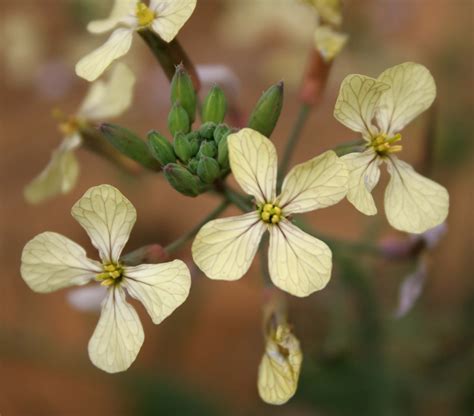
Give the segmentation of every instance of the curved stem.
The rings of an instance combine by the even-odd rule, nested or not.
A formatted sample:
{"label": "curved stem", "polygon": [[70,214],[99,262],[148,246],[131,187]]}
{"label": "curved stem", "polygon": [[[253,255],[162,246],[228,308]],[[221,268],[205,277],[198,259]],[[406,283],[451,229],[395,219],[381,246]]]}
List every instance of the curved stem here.
{"label": "curved stem", "polygon": [[305,103],[301,104],[297,118],[293,126],[293,128],[287,142],[280,164],[279,169],[279,173],[278,188],[280,188],[281,183],[285,174],[286,174],[290,160],[295,148],[298,141],[301,135],[302,130],[310,112],[311,107]]}
{"label": "curved stem", "polygon": [[198,233],[198,232],[206,223],[215,218],[226,209],[229,204],[229,200],[224,200],[220,205],[200,222],[187,233],[177,239],[165,247],[165,251],[169,254],[177,250],[191,238]]}

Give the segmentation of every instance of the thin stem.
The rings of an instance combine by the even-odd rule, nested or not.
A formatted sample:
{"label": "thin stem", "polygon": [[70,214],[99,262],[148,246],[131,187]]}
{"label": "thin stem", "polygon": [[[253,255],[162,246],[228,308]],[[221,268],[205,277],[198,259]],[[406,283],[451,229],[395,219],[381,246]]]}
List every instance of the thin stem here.
{"label": "thin stem", "polygon": [[364,150],[364,146],[367,142],[363,139],[358,139],[350,141],[349,141],[336,146],[332,149],[338,156],[342,156],[350,153],[363,151]]}
{"label": "thin stem", "polygon": [[224,200],[218,207],[207,216],[199,223],[187,233],[177,239],[165,247],[165,251],[169,254],[177,250],[191,238],[198,233],[198,232],[206,223],[215,218],[226,209],[229,204],[229,200]]}
{"label": "thin stem", "polygon": [[272,287],[273,285],[269,272],[268,267],[268,242],[269,238],[268,233],[265,233],[260,244],[259,250],[260,258],[260,262],[261,272],[263,280],[265,287]]}
{"label": "thin stem", "polygon": [[290,160],[301,134],[303,128],[310,112],[311,107],[305,103],[301,104],[297,118],[293,126],[293,128],[289,137],[280,163],[279,170],[279,176],[278,187],[281,185],[282,179],[287,172]]}
{"label": "thin stem", "polygon": [[249,199],[239,193],[224,185],[224,187],[218,191],[225,197],[227,201],[235,205],[244,212],[249,212],[254,208]]}

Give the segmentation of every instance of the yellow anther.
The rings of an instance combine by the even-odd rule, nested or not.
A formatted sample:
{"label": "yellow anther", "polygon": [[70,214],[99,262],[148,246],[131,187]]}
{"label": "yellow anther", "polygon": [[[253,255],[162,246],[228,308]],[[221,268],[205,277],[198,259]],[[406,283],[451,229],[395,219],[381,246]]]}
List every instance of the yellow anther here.
{"label": "yellow anther", "polygon": [[271,214],[269,212],[265,211],[263,213],[262,211],[261,217],[263,221],[268,222],[270,219]]}
{"label": "yellow anther", "polygon": [[121,276],[121,273],[120,272],[116,270],[116,271],[111,272],[109,273],[111,277],[115,279]]}
{"label": "yellow anther", "polygon": [[135,13],[138,20],[140,26],[147,26],[155,19],[155,15],[153,11],[146,5],[142,2],[138,2],[137,4]]}
{"label": "yellow anther", "polygon": [[282,209],[277,206],[275,206],[272,211],[272,213],[273,213],[277,215],[281,215]]}
{"label": "yellow anther", "polygon": [[273,224],[277,224],[280,220],[280,216],[275,214],[275,215],[272,216],[271,221]]}
{"label": "yellow anther", "polygon": [[271,212],[273,208],[273,204],[268,203],[263,206],[263,211],[266,212],[271,213]]}
{"label": "yellow anther", "polygon": [[107,280],[103,280],[101,283],[102,286],[106,286],[107,287],[112,285],[116,282],[112,279],[105,279]]}
{"label": "yellow anther", "polygon": [[390,153],[394,153],[402,151],[403,147],[402,145],[394,145],[396,146],[391,146],[389,150],[387,151]]}
{"label": "yellow anther", "polygon": [[104,270],[108,272],[112,272],[116,270],[116,266],[112,264],[107,264],[109,265],[104,266]]}
{"label": "yellow anther", "polygon": [[390,153],[398,152],[402,150],[402,146],[399,145],[393,146],[393,143],[400,141],[402,137],[401,134],[397,134],[390,138],[385,134],[380,134],[372,139],[371,144],[373,148],[380,156],[384,156]]}

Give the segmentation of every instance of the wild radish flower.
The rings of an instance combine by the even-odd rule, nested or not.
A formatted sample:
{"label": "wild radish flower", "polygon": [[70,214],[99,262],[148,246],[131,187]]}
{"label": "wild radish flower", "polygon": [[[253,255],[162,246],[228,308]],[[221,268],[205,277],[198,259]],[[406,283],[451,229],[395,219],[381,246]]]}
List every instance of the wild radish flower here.
{"label": "wild radish flower", "polygon": [[[258,391],[261,398],[267,403],[276,405],[280,405],[285,403],[296,393],[303,356],[299,341],[292,332],[291,327],[287,321],[286,312],[281,310],[278,304],[274,305],[267,305],[264,318],[265,351],[259,366],[258,375]],[[271,308],[275,305],[275,309]]]}
{"label": "wild radish flower", "polygon": [[269,257],[269,270],[272,281],[279,288],[296,296],[306,296],[325,287],[330,278],[332,265],[332,255],[328,246],[323,242],[307,234],[290,222],[290,215],[306,212],[336,204],[346,195],[348,174],[345,164],[331,150],[325,153],[293,168],[284,179],[281,195],[276,196],[277,166],[277,156],[275,148],[271,141],[259,133],[249,128],[245,128],[234,134],[228,136],[229,155],[231,168],[235,178],[245,192],[255,197],[256,209],[243,215],[210,221],[198,232],[192,247],[193,259],[198,266],[210,279],[236,280],[240,278],[248,271],[257,250],[264,231],[270,232]]}
{"label": "wild radish flower", "polygon": [[396,154],[402,150],[402,146],[398,144],[402,138],[400,131],[411,121],[431,105],[436,95],[436,88],[434,80],[430,73],[424,66],[411,62],[407,62],[388,69],[375,79],[361,75],[349,75],[343,80],[333,115],[343,124],[353,130],[361,133],[366,143],[366,150],[361,153],[352,153],[342,157],[350,171],[348,199],[357,209],[367,215],[375,215],[377,211],[371,192],[378,182],[380,175],[379,164],[386,163],[391,178],[385,192],[385,210],[389,223],[396,229],[412,233],[421,233],[443,222],[447,216],[449,205],[449,195],[445,188],[429,179],[420,175],[408,164],[398,159]]}
{"label": "wild radish flower", "polygon": [[125,299],[125,292],[142,303],[155,324],[159,324],[186,300],[191,284],[189,268],[180,260],[157,264],[143,264],[136,266],[127,266],[121,262],[120,257],[136,219],[136,211],[132,204],[115,188],[109,185],[101,185],[89,189],[84,195],[72,208],[72,215],[85,230],[91,239],[93,245],[98,249],[101,261],[92,260],[87,257],[84,249],[73,241],[57,233],[47,232],[38,235],[28,242],[22,251],[21,268],[21,275],[31,289],[40,293],[46,293],[70,286],[87,284],[94,279],[108,290],[102,305],[101,316],[88,346],[90,360],[99,368],[110,373],[125,371],[135,359],[144,340],[143,328],[135,310]]}
{"label": "wild radish flower", "polygon": [[53,153],[49,163],[40,174],[27,185],[24,191],[25,199],[31,203],[39,203],[54,196],[67,193],[73,188],[77,180],[79,168],[74,152],[82,144],[81,128],[86,126],[91,121],[115,117],[123,113],[131,104],[135,77],[128,67],[123,64],[118,64],[113,69],[107,82],[99,81],[91,85],[87,94],[76,115],[71,116],[59,124],[59,130],[64,136],[62,143]]}
{"label": "wild radish flower", "polygon": [[126,54],[130,49],[134,32],[139,30],[150,29],[166,42],[171,42],[176,36],[179,31],[192,14],[196,5],[196,0],[150,0],[149,5],[144,2],[135,0],[116,0],[110,16],[106,19],[89,22],[88,29],[91,33],[100,34],[115,29],[105,44],[81,59],[76,66],[76,74],[89,81],[95,81],[112,62]]}

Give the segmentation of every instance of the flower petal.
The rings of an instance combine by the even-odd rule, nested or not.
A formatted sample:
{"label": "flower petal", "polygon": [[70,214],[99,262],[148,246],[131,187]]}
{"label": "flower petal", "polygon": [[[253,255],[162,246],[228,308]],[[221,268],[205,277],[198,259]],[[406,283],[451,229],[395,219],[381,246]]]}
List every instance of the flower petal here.
{"label": "flower petal", "polygon": [[54,151],[50,161],[40,174],[31,181],[24,189],[24,197],[29,203],[36,204],[60,194],[68,193],[76,184],[79,173],[79,166],[73,151],[80,145],[81,141],[79,134],[66,137],[60,147]]}
{"label": "flower petal", "polygon": [[189,270],[185,263],[179,260],[175,260],[171,262],[156,264],[144,264],[137,266],[125,268],[123,285],[128,291],[131,296],[140,301],[144,305],[155,324],[159,324],[187,299],[191,284],[191,279]]}
{"label": "flower petal", "polygon": [[152,0],[150,5],[157,15],[157,16],[152,23],[152,28],[161,38],[167,42],[171,42],[175,38],[179,31],[190,17],[195,9],[196,4],[196,0],[184,0],[164,1]]}
{"label": "flower petal", "polygon": [[390,135],[398,132],[411,121],[421,113],[430,107],[436,96],[436,87],[434,79],[428,69],[422,65],[411,62],[407,62],[388,69],[379,76],[378,80],[392,87],[381,96],[379,107],[376,115],[379,126],[382,130]]}
{"label": "flower petal", "polygon": [[102,302],[106,297],[108,293],[108,289],[104,286],[96,284],[97,285],[92,285],[69,290],[67,294],[67,299],[69,304],[74,308],[80,311],[92,312],[96,312],[100,311]]}
{"label": "flower petal", "polygon": [[315,291],[323,289],[327,284],[331,276],[332,262],[332,252],[326,244],[304,232],[284,218],[278,224],[270,228],[270,238],[268,263],[270,275],[275,286],[295,296],[303,297],[309,295]]}
{"label": "flower petal", "polygon": [[264,224],[260,219],[257,212],[255,211],[243,215],[210,221],[201,228],[194,241],[192,247],[192,253],[194,261],[201,270],[211,279],[230,280],[236,280],[242,277],[246,273],[250,266],[258,248],[262,235],[266,228]]}
{"label": "flower petal", "polygon": [[103,270],[101,265],[97,262],[87,258],[85,250],[80,246],[71,240],[59,234],[52,232],[45,232],[36,236],[26,244],[22,252],[21,263],[21,273],[22,277],[29,287],[36,292],[46,293],[70,286],[77,285],[82,285],[87,283]]}
{"label": "flower petal", "polygon": [[295,394],[297,387],[303,356],[300,348],[300,344],[297,338],[287,329],[283,339],[279,340],[268,338],[266,343],[265,352],[259,365],[258,378],[258,389],[260,397],[267,403],[276,405],[280,405],[285,403]]}
{"label": "flower petal", "polygon": [[77,75],[89,81],[95,81],[107,68],[113,61],[121,57],[127,53],[131,46],[134,30],[127,28],[119,28],[114,31],[106,42],[101,46],[81,59],[76,65],[75,70]]}
{"label": "flower petal", "polygon": [[129,108],[132,102],[133,93],[133,89],[135,82],[135,77],[132,71],[124,63],[117,63],[111,72],[108,82],[97,81],[91,85],[78,113],[78,115],[90,120],[98,120],[120,116],[125,110]]}
{"label": "flower petal", "polygon": [[380,176],[380,171],[379,167],[381,160],[371,148],[361,153],[351,153],[341,157],[349,170],[349,177],[347,199],[353,204],[355,208],[366,215],[374,215],[378,212],[371,192],[378,183]]}
{"label": "flower petal", "polygon": [[97,325],[88,345],[89,356],[94,365],[110,374],[127,370],[136,358],[144,340],[144,334],[142,325],[136,312],[132,306],[126,302],[124,290],[117,286],[110,288],[106,298],[102,305],[101,315]]}
{"label": "flower petal", "polygon": [[258,132],[249,128],[245,128],[236,133],[232,134],[228,136],[229,157],[231,169],[235,178],[243,190],[250,195],[254,196],[259,204],[267,202],[271,202],[275,199],[277,170],[277,156],[275,148],[272,142],[264,136]]}
{"label": "flower petal", "polygon": [[101,185],[90,188],[83,196],[73,207],[71,212],[73,217],[77,220],[86,231],[90,238],[93,244],[99,251],[100,256],[103,262],[109,262],[118,261],[123,248],[128,240],[132,228],[136,220],[136,210],[129,200],[122,195],[117,189],[109,185]]}
{"label": "flower petal", "polygon": [[333,29],[331,26],[323,25],[316,28],[314,36],[315,46],[323,58],[325,62],[330,62],[340,53],[347,42],[348,38],[348,35]]}
{"label": "flower petal", "polygon": [[88,24],[87,29],[89,32],[98,34],[107,32],[111,30],[125,17],[131,12],[133,11],[137,2],[136,0],[115,0],[115,2],[111,12],[108,18],[93,21]]}
{"label": "flower petal", "polygon": [[371,134],[374,129],[372,122],[379,100],[384,91],[388,90],[390,86],[372,78],[357,74],[353,74],[348,76],[343,80],[335,106],[334,115],[336,119],[347,127],[364,135]]}
{"label": "flower petal", "polygon": [[330,206],[335,204],[345,197],[347,191],[348,171],[345,163],[341,161],[333,151],[328,151],[304,163],[297,165],[289,172],[284,181],[282,187],[282,192],[278,198],[279,202],[279,206],[283,209],[284,215],[305,212]]}
{"label": "flower petal", "polygon": [[447,191],[444,187],[429,179],[419,174],[408,164],[392,156],[388,164],[388,171],[391,175],[391,179],[385,191],[385,209],[388,221],[395,228],[401,231],[413,233],[422,233],[436,226],[444,221],[448,215],[449,205],[449,196]]}

